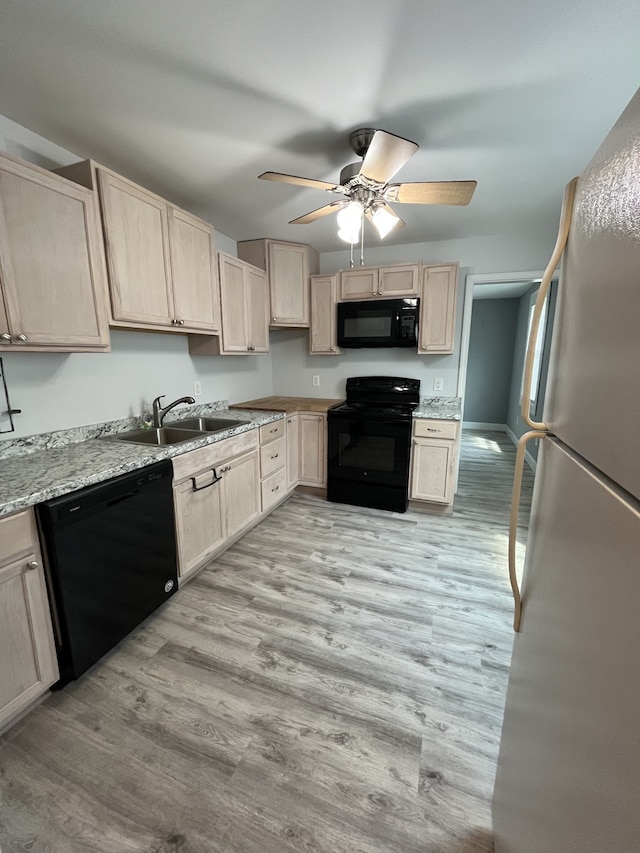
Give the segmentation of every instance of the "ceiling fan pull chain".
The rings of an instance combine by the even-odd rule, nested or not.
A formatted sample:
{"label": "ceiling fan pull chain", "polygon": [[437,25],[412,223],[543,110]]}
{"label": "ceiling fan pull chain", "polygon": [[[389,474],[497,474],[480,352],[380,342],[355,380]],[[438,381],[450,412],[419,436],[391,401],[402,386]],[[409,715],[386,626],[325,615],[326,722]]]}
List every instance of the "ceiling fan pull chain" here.
{"label": "ceiling fan pull chain", "polygon": [[350,246],[350,269],[354,269],[353,249],[353,243],[351,243]]}
{"label": "ceiling fan pull chain", "polygon": [[361,236],[360,257],[360,265],[364,267],[364,218],[361,224]]}

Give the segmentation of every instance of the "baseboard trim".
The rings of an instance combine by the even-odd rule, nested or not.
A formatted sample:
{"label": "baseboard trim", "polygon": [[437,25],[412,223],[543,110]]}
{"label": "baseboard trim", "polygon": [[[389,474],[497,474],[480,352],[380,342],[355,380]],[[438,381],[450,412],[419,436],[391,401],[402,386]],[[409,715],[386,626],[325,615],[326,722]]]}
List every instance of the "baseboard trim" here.
{"label": "baseboard trim", "polygon": [[504,432],[508,430],[506,424],[495,423],[473,422],[463,421],[462,425],[463,429],[479,430],[494,431],[499,431]]}
{"label": "baseboard trim", "polygon": [[[525,451],[525,461],[528,465],[534,474],[535,474],[537,467],[537,460],[531,455],[529,451]],[[506,430],[507,435],[516,448],[518,444],[518,439],[511,429],[507,425]]]}

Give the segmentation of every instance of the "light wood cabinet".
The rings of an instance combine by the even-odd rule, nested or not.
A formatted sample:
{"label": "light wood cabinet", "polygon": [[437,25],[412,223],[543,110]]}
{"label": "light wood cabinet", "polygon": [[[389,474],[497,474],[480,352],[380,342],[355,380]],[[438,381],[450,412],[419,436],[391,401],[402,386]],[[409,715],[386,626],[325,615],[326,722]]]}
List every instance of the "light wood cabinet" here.
{"label": "light wood cabinet", "polygon": [[0,154],[0,351],[106,351],[110,348],[106,299],[106,279],[95,200],[91,192],[47,171]]}
{"label": "light wood cabinet", "polygon": [[268,424],[263,425],[260,429],[260,441],[261,499],[263,512],[268,511],[281,501],[287,494],[287,425],[285,420],[279,420]]}
{"label": "light wood cabinet", "polygon": [[299,479],[299,416],[295,414],[286,417],[286,439],[287,471],[286,484],[288,491],[298,485]]}
{"label": "light wood cabinet", "polygon": [[221,470],[224,480],[223,494],[224,498],[224,522],[225,538],[229,538],[250,524],[260,513],[260,478],[258,453],[254,451],[235,459],[223,466]]}
{"label": "light wood cabinet", "polygon": [[459,424],[454,421],[420,420],[416,419],[414,423],[412,445],[410,499],[441,504],[450,504],[453,500],[455,484],[455,473],[459,439]]}
{"label": "light wood cabinet", "polygon": [[213,228],[208,223],[180,209],[168,206],[169,243],[173,285],[174,307],[176,316],[186,328],[220,332],[220,297],[215,255]]}
{"label": "light wood cabinet", "polygon": [[233,256],[219,252],[218,259],[222,321],[220,338],[197,336],[189,336],[189,350],[192,355],[209,355],[213,354],[232,355],[251,355],[268,352],[267,288],[265,272]]}
{"label": "light wood cabinet", "polygon": [[325,414],[302,412],[298,414],[299,444],[299,484],[311,486],[326,486],[326,446],[327,442],[326,429],[327,418]]}
{"label": "light wood cabinet", "polygon": [[221,551],[236,534],[250,525],[260,514],[260,479],[257,435],[252,431],[182,455],[174,460],[174,495],[179,573],[181,581]]}
{"label": "light wood cabinet", "polygon": [[274,328],[283,327],[306,327],[310,326],[309,303],[309,276],[318,272],[319,266],[319,256],[315,249],[307,245],[266,239],[237,242],[238,257],[266,272],[270,297],[269,304],[269,325]]}
{"label": "light wood cabinet", "polygon": [[420,283],[420,264],[411,264],[394,266],[362,268],[340,271],[340,297],[342,301],[378,298],[386,298],[418,296]]}
{"label": "light wood cabinet", "polygon": [[33,510],[28,509],[0,519],[0,727],[23,711],[59,678],[50,612]]}
{"label": "light wood cabinet", "polygon": [[111,298],[111,325],[126,328],[216,334],[220,331],[219,294],[215,263],[214,230],[210,224],[170,204],[162,198],[89,159],[55,171],[98,192]]}
{"label": "light wood cabinet", "polygon": [[418,353],[423,354],[445,354],[454,352],[454,341],[456,310],[458,263],[444,265],[423,267],[420,294],[420,311]]}
{"label": "light wood cabinet", "polygon": [[335,355],[341,352],[337,345],[337,275],[329,276],[312,276],[310,280],[311,307],[310,354]]}

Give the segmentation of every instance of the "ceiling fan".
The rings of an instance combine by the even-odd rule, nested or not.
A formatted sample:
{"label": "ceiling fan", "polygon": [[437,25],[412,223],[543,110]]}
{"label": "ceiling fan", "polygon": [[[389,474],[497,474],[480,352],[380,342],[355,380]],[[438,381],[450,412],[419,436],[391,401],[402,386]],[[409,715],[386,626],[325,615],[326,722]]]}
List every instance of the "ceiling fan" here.
{"label": "ceiling fan", "polygon": [[352,245],[359,241],[364,216],[373,224],[381,240],[394,229],[406,225],[389,203],[412,204],[463,205],[469,204],[476,186],[476,181],[388,183],[416,152],[419,147],[416,143],[380,129],[362,128],[353,131],[349,137],[349,144],[361,161],[350,164],[341,169],[339,184],[275,172],[265,172],[259,175],[260,179],[319,189],[344,196],[342,200],[334,201],[293,220],[288,224],[308,224],[331,213],[338,213],[338,236]]}

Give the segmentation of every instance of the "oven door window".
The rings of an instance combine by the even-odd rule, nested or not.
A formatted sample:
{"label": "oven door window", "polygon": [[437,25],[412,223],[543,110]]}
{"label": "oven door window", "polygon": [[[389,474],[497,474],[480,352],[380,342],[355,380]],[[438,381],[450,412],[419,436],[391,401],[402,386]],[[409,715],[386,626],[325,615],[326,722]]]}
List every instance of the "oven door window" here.
{"label": "oven door window", "polygon": [[355,430],[351,432],[341,432],[338,437],[338,464],[340,468],[366,469],[370,471],[390,472],[394,471],[396,451],[395,447],[396,441],[395,437],[363,434]]}

